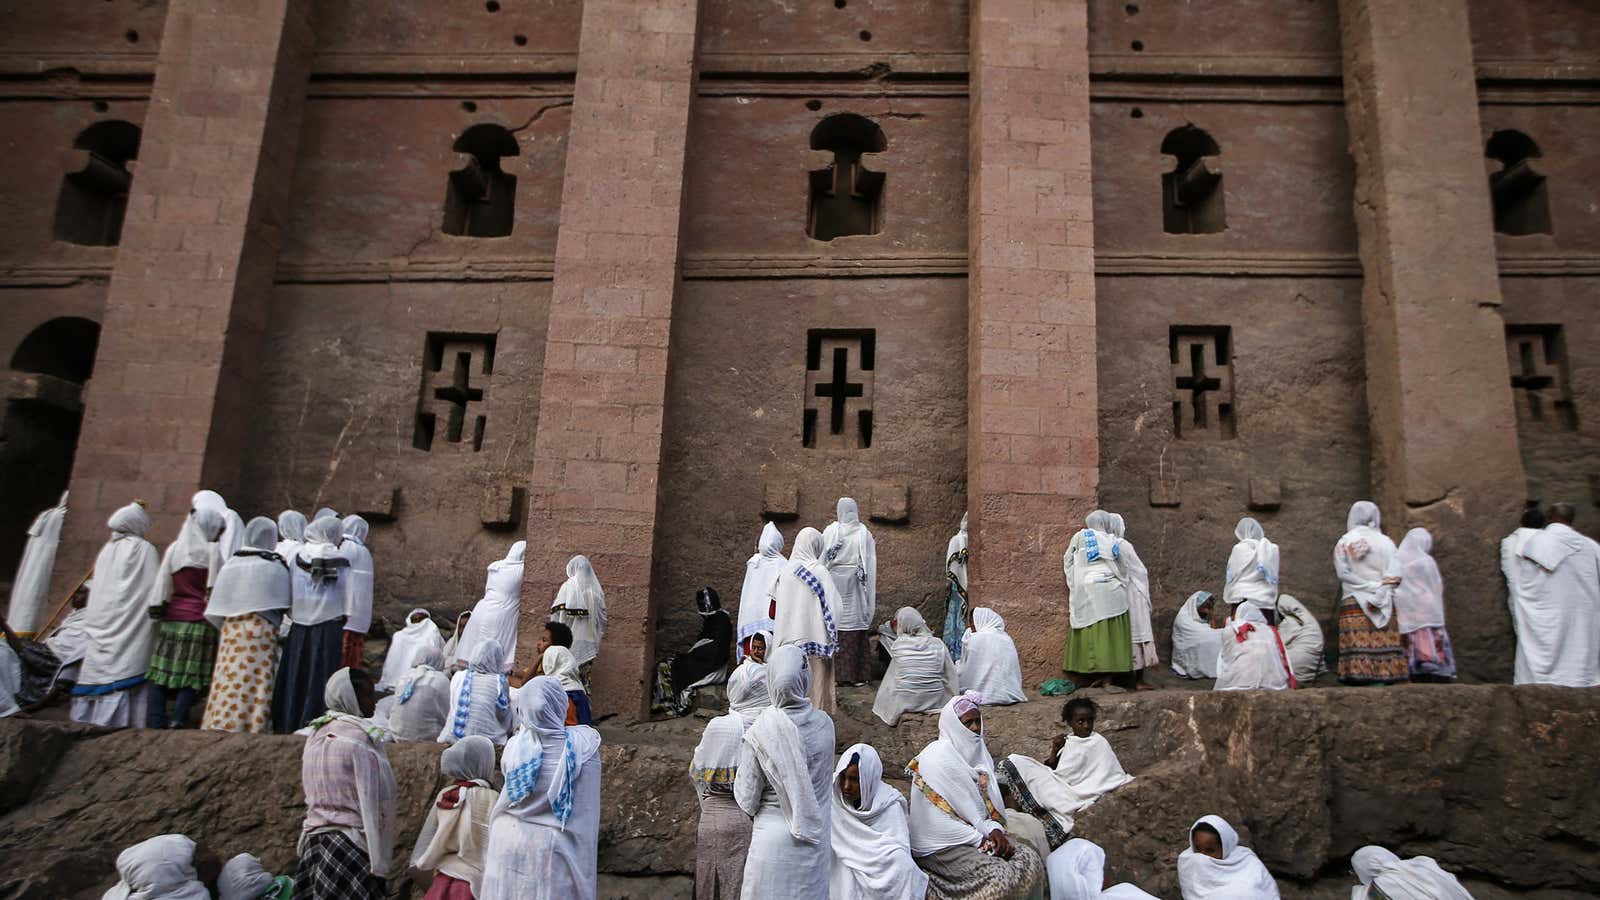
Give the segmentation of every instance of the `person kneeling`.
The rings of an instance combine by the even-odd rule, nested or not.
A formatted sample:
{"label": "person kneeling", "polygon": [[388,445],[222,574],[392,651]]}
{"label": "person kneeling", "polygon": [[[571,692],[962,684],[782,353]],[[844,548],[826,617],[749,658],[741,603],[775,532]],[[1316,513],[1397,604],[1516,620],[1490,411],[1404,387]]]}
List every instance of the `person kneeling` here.
{"label": "person kneeling", "polygon": [[1298,687],[1290,668],[1286,652],[1276,629],[1267,623],[1260,609],[1249,603],[1240,603],[1234,610],[1223,631],[1215,690],[1283,690]]}

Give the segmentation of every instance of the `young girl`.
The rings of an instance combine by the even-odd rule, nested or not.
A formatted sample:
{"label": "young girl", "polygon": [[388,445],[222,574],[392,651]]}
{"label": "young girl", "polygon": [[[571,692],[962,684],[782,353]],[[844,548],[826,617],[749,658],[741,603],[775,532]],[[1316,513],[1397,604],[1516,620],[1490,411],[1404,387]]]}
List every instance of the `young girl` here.
{"label": "young girl", "polygon": [[1108,741],[1094,730],[1098,709],[1092,699],[1077,697],[1067,701],[1062,710],[1062,720],[1069,726],[1070,734],[1058,736],[1053,743],[1050,759],[1054,761],[1054,768],[1024,755],[1012,755],[999,764],[999,774],[1017,808],[1041,820],[1052,851],[1062,846],[1073,827],[1075,813],[1090,806],[1097,798],[1133,780],[1121,766]]}

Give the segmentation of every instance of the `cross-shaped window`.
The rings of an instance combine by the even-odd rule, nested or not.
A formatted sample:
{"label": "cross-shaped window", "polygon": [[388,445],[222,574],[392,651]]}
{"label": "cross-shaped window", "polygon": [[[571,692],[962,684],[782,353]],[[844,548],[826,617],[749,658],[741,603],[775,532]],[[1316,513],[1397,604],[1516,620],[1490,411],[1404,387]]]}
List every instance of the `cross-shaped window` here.
{"label": "cross-shaped window", "polygon": [[1174,388],[1172,400],[1174,435],[1181,439],[1224,440],[1235,436],[1230,343],[1230,330],[1227,326],[1176,327],[1171,328],[1169,343]]}
{"label": "cross-shaped window", "polygon": [[1561,325],[1508,325],[1507,330],[1507,353],[1519,424],[1530,429],[1561,431],[1572,431],[1577,429],[1576,409],[1571,398]]}
{"label": "cross-shaped window", "polygon": [[871,446],[873,423],[872,394],[874,382],[875,340],[873,331],[812,330],[808,335],[803,427],[803,446],[830,449],[867,448]]}
{"label": "cross-shaped window", "polygon": [[833,151],[834,159],[828,167],[809,172],[810,196],[807,231],[812,238],[828,242],[840,236],[877,234],[881,229],[881,201],[885,177],[883,173],[870,171],[861,163],[863,154],[881,152],[886,149],[886,141],[880,126],[858,115],[841,113],[824,119],[811,133],[810,149]]}
{"label": "cross-shaped window", "polygon": [[486,416],[483,411],[487,395],[487,384],[493,371],[494,335],[476,335],[431,333],[428,337],[424,356],[422,389],[419,397],[413,446],[421,450],[431,450],[442,419],[444,426],[442,436],[448,443],[471,447],[473,451],[481,450],[486,429]]}

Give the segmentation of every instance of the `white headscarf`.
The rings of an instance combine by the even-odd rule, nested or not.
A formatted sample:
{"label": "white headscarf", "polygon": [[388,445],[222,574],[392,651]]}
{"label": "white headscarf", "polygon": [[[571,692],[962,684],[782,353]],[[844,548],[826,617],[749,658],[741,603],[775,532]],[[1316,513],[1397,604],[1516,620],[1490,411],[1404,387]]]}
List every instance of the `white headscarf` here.
{"label": "white headscarf", "polygon": [[585,691],[584,687],[579,677],[579,667],[570,649],[560,646],[554,645],[546,649],[542,658],[541,668],[542,674],[556,679],[566,691]]}
{"label": "white headscarf", "polygon": [[896,636],[887,646],[891,661],[875,697],[873,713],[886,724],[895,725],[901,715],[908,711],[930,711],[940,708],[959,689],[957,670],[944,643],[932,634],[921,614],[911,607],[903,607],[895,614]]}
{"label": "white headscarf", "polygon": [[476,603],[456,645],[454,662],[469,660],[475,644],[482,639],[494,639],[504,648],[508,670],[515,659],[526,541],[517,541],[512,545],[505,558],[488,564],[483,597]]}
{"label": "white headscarf", "polygon": [[327,507],[322,507],[317,510],[312,517],[312,522],[326,518],[340,519],[339,515],[334,509]]}
{"label": "white headscarf", "polygon": [[739,659],[744,657],[744,642],[756,632],[772,630],[773,621],[768,615],[769,603],[776,580],[788,563],[783,554],[784,539],[776,525],[769,521],[764,525],[759,538],[757,552],[749,558],[739,601],[736,642]]}
{"label": "white headscarf", "polygon": [[218,630],[227,619],[252,614],[268,614],[267,618],[275,624],[292,605],[291,577],[286,561],[275,553],[277,525],[267,517],[255,517],[244,528],[243,547],[222,567],[205,610],[205,617]]}
{"label": "white headscarf", "polygon": [[548,676],[538,676],[528,682],[518,693],[516,714],[521,727],[502,752],[502,769],[505,774],[505,786],[495,807],[495,815],[506,813],[519,816],[530,811],[523,803],[537,787],[548,761],[555,763],[546,783],[545,795],[551,814],[563,828],[573,812],[576,781],[584,766],[598,754],[601,742],[600,734],[590,726],[565,726],[569,698],[558,681]]}
{"label": "white headscarf", "polygon": [[[727,694],[730,711],[739,715],[747,728],[762,711],[772,704],[767,682],[767,668],[765,663],[758,663],[748,658],[730,674],[727,686]],[[771,632],[756,632],[762,636],[770,650],[772,643]]]}
{"label": "white headscarf", "polygon": [[[1206,815],[1191,825],[1189,845],[1179,856],[1178,871],[1183,900],[1278,900],[1279,893],[1272,875],[1250,849],[1239,845],[1237,833],[1226,821],[1216,815]],[[1193,831],[1203,823],[1209,825],[1218,833],[1223,856],[1220,860],[1196,852],[1193,848]]]}
{"label": "white headscarf", "polygon": [[553,618],[568,625],[574,632],[573,654],[581,666],[597,658],[599,644],[604,637],[607,621],[604,591],[591,563],[585,555],[575,555],[569,560],[566,569],[567,578],[560,588],[552,604],[552,610],[562,606],[566,611],[587,612],[587,616],[571,616],[561,613],[553,613]]}
{"label": "white headscarf", "polygon": [[266,871],[257,857],[248,853],[241,853],[230,859],[223,867],[218,880],[218,900],[260,900],[265,892],[276,887],[276,878]]}
{"label": "white headscarf", "polygon": [[[831,839],[834,859],[830,882],[829,900],[923,900],[929,879],[911,857],[906,798],[882,781],[883,762],[873,747],[859,742],[843,751],[834,770]],[[857,765],[860,788],[860,808],[853,806],[844,797],[839,784],[840,776],[852,764]]]}
{"label": "white headscarf", "polygon": [[[813,528],[806,527],[797,535],[789,563],[776,583],[777,618],[774,625],[775,639],[782,645],[797,644],[807,656],[832,657],[837,649],[837,623],[835,618],[839,597],[832,578],[820,557],[824,549],[822,535]],[[769,644],[769,656],[773,649]]]}
{"label": "white headscarf", "polygon": [[103,895],[102,900],[211,900],[211,895],[199,880],[193,865],[195,842],[186,836],[178,834],[167,834],[151,838],[127,848],[119,854],[116,865],[121,881]]}
{"label": "white headscarf", "polygon": [[[977,846],[988,833],[1002,827],[1003,803],[995,773],[995,767],[982,732],[975,734],[959,721],[962,714],[973,709],[981,709],[982,697],[970,692],[952,699],[940,712],[937,739],[928,744],[908,766],[907,773],[913,780],[913,793],[910,808],[912,855],[922,857],[955,846]],[[921,791],[924,784],[947,802],[954,815],[932,805]]]}
{"label": "white headscarf", "polygon": [[347,619],[344,630],[364,634],[369,630],[372,615],[374,595],[374,572],[373,557],[365,545],[370,527],[363,517],[353,514],[342,519],[340,550],[350,562],[345,588],[345,608]]}
{"label": "white headscarf", "polygon": [[834,612],[839,619],[839,627],[849,630],[866,630],[875,617],[877,566],[875,538],[861,521],[856,500],[843,496],[836,503],[836,521],[827,526],[822,535],[823,552],[821,558],[828,569],[839,568],[842,576],[853,578],[861,590],[842,592],[848,609],[835,608]]}
{"label": "white headscarf", "polygon": [[163,571],[170,576],[185,568],[209,568],[212,562],[213,546],[219,539],[226,527],[225,515],[211,508],[197,508],[192,510],[186,518],[178,536],[167,548],[163,561]]}
{"label": "white headscarf", "polygon": [[1230,554],[1225,573],[1224,602],[1231,606],[1247,601],[1262,609],[1275,610],[1279,587],[1279,547],[1265,537],[1263,527],[1253,517],[1243,517],[1236,526],[1235,533],[1237,542]]}
{"label": "white headscarf", "polygon": [[1376,885],[1389,900],[1473,900],[1472,896],[1459,882],[1456,876],[1442,869],[1433,858],[1418,856],[1403,860],[1387,849],[1376,845],[1368,845],[1357,850],[1352,857],[1352,866],[1362,886],[1353,890],[1352,897],[1366,897],[1370,886]]}
{"label": "white headscarf", "polygon": [[1104,851],[1091,841],[1081,838],[1071,838],[1047,858],[1047,871],[1052,900],[1158,900],[1151,895],[1130,884],[1124,883],[1103,890],[1105,857]]}
{"label": "white headscarf", "polygon": [[[389,690],[394,688],[409,670],[415,666],[418,659],[428,654],[442,654],[444,642],[441,632],[425,608],[415,608],[408,613],[404,627],[392,637],[377,685],[378,690]],[[420,613],[423,617],[420,621],[412,622],[411,618]]]}
{"label": "white headscarf", "polygon": [[1427,529],[1419,527],[1408,530],[1397,550],[1397,558],[1402,569],[1401,582],[1394,590],[1394,611],[1400,633],[1410,633],[1423,628],[1443,628],[1445,623],[1445,616],[1442,577],[1438,566],[1431,554],[1432,538]]}
{"label": "white headscarf", "polygon": [[714,718],[708,723],[691,759],[690,774],[697,793],[702,796],[715,787],[730,793],[736,777],[745,724],[740,715],[734,713]]}
{"label": "white headscarf", "polygon": [[1154,643],[1154,633],[1152,621],[1153,605],[1148,569],[1137,553],[1133,544],[1125,539],[1125,520],[1121,514],[1109,513],[1109,532],[1117,539],[1120,559],[1127,576],[1131,639],[1134,644]]}
{"label": "white headscarf", "polygon": [[1226,633],[1223,629],[1212,628],[1208,620],[1200,617],[1197,607],[1213,596],[1209,592],[1196,591],[1187,598],[1175,617],[1172,632],[1173,646],[1171,668],[1178,675],[1189,678],[1215,678],[1222,641]]}
{"label": "white headscarf", "polygon": [[1352,505],[1347,518],[1347,532],[1336,545],[1334,553],[1335,569],[1342,583],[1342,597],[1350,597],[1356,600],[1376,628],[1383,628],[1388,625],[1392,612],[1394,587],[1382,583],[1387,578],[1397,578],[1402,574],[1394,543],[1380,529],[1380,513],[1378,507],[1369,501],[1359,501]]}
{"label": "white headscarf", "polygon": [[156,549],[143,537],[151,524],[148,515],[137,502],[121,507],[106,522],[112,534],[97,556],[83,623],[86,642],[79,683],[85,685],[109,685],[137,677],[142,678],[147,670],[155,626],[148,616],[148,607],[162,603],[171,580],[163,571]]}
{"label": "white headscarf", "polygon": [[1121,559],[1121,543],[1111,531],[1114,521],[1109,512],[1096,510],[1086,515],[1085,528],[1073,535],[1063,559],[1063,569],[1069,592],[1069,611],[1072,629],[1080,629],[1122,615],[1130,610],[1128,575]]}
{"label": "white headscarf", "polygon": [[389,712],[389,729],[396,740],[421,741],[435,741],[451,710],[450,678],[443,673],[444,659],[442,650],[424,650],[414,658],[414,665],[399,679]]}
{"label": "white headscarf", "polygon": [[[776,795],[779,807],[794,838],[808,844],[820,844],[827,825],[813,789],[800,732],[785,710],[803,710],[810,706],[809,691],[812,673],[803,653],[796,647],[784,644],[768,656],[768,683],[772,703],[745,732],[743,742],[752,748],[755,759]],[[759,798],[755,798],[756,808],[743,807],[753,817],[759,808]]]}
{"label": "white headscarf", "polygon": [[1224,636],[1219,654],[1217,679],[1213,689],[1220,691],[1239,690],[1285,690],[1295,686],[1285,650],[1275,629],[1267,623],[1260,608],[1250,603],[1241,603],[1222,630]]}
{"label": "white headscarf", "polygon": [[7,616],[8,623],[21,635],[31,635],[49,623],[40,620],[46,601],[61,531],[67,511],[68,494],[64,491],[58,505],[39,513],[28,528],[26,545],[13,582]]}
{"label": "white headscarf", "polygon": [[1003,617],[987,607],[977,607],[972,611],[973,629],[964,636],[961,658],[957,664],[960,690],[979,693],[987,704],[1000,705],[1027,702],[1023,688],[1019,657],[1013,640],[1006,631]]}

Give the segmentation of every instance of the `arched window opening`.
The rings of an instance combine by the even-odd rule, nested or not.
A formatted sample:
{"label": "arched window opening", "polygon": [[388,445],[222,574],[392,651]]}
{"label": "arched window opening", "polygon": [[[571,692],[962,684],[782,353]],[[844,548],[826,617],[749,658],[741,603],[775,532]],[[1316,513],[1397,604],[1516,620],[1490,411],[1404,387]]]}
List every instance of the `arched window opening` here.
{"label": "arched window opening", "polygon": [[80,133],[74,142],[74,149],[87,151],[87,161],[83,169],[64,175],[59,195],[53,230],[55,239],[85,246],[112,246],[119,242],[133,175],[129,164],[137,158],[141,135],[139,127],[125,121],[112,120],[95,123]]}
{"label": "arched window opening", "polygon": [[810,149],[832,151],[835,160],[826,168],[809,172],[809,198],[807,234],[816,240],[829,241],[841,236],[877,234],[882,228],[882,198],[885,174],[867,170],[862,163],[863,154],[884,152],[887,145],[882,129],[870,120],[856,114],[836,114],[823,119],[810,134]]}
{"label": "arched window opening", "polygon": [[1160,152],[1177,160],[1174,169],[1162,175],[1164,232],[1171,234],[1204,234],[1224,231],[1226,227],[1222,176],[1219,165],[1208,165],[1208,159],[1213,160],[1220,155],[1220,147],[1206,131],[1189,124],[1171,131],[1162,142]]}
{"label": "arched window opening", "polygon": [[91,320],[75,317],[63,317],[47,321],[28,334],[13,353],[9,367],[13,371],[43,374],[81,385],[87,382],[92,373],[100,328],[99,324]]}
{"label": "arched window opening", "polygon": [[1501,163],[1501,169],[1489,175],[1495,231],[1507,235],[1552,234],[1546,180],[1546,176],[1535,171],[1530,160],[1542,157],[1537,144],[1524,133],[1512,129],[1494,132],[1487,143],[1485,155]]}
{"label": "arched window opening", "polygon": [[512,234],[515,208],[516,176],[502,170],[501,158],[521,155],[515,135],[501,125],[479,124],[467,129],[454,143],[453,150],[471,157],[463,167],[449,174],[443,228],[445,234],[476,237],[504,237]]}

